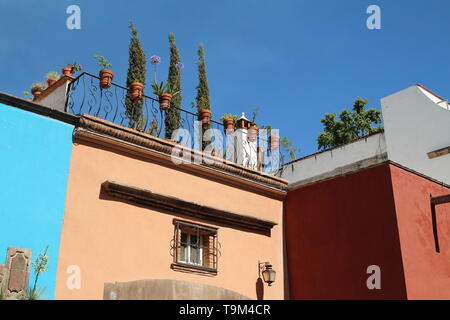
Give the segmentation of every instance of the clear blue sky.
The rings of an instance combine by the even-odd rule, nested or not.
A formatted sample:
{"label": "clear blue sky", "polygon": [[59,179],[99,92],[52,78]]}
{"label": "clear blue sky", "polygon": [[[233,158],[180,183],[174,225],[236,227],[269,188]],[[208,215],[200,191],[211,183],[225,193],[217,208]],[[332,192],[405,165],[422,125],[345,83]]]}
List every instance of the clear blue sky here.
{"label": "clear blue sky", "polygon": [[[127,69],[129,36],[128,22],[133,21],[138,29],[141,41],[148,57],[155,53],[163,58],[158,70],[158,78],[166,78],[168,66],[168,32],[174,32],[185,68],[183,74],[183,106],[188,109],[196,94],[197,76],[195,61],[197,47],[200,42],[205,44],[209,85],[214,119],[218,119],[224,112],[239,114],[243,111],[249,113],[256,105],[262,108],[257,124],[276,127],[301,149],[301,156],[315,152],[317,148],[316,137],[323,130],[320,120],[324,113],[337,112],[350,105],[357,96],[369,99],[369,106],[380,108],[380,98],[420,82],[444,97],[450,97],[448,81],[450,58],[450,1],[446,0],[340,0],[214,0],[68,1],[0,0],[0,91],[22,97],[22,92],[28,90],[31,83],[42,80],[46,73],[75,60],[83,65],[84,70],[95,74],[98,70],[92,55],[103,55],[111,61],[116,83],[124,85]],[[372,4],[380,5],[382,12],[382,30],[370,30],[366,28],[367,7]],[[67,30],[66,25],[66,7],[74,3],[81,7],[81,30]]]}

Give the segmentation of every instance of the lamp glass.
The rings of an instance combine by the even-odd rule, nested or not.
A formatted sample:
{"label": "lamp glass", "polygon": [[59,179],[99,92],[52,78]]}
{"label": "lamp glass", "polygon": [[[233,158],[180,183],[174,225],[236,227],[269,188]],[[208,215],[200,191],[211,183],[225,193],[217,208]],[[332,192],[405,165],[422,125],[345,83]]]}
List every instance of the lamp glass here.
{"label": "lamp glass", "polygon": [[265,282],[269,284],[269,287],[275,280],[276,275],[276,271],[272,269],[272,266],[270,265],[266,265],[265,269],[262,273],[263,278],[264,282]]}

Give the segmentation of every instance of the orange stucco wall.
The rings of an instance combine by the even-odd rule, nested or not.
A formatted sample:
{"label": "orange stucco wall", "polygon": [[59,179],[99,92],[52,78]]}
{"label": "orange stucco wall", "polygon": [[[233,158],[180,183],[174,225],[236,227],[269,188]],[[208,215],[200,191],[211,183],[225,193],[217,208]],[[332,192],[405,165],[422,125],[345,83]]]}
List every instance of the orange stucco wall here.
{"label": "orange stucco wall", "polygon": [[[207,284],[229,289],[256,300],[256,284],[258,277],[258,260],[272,262],[274,268],[277,272],[277,281],[270,287],[264,284],[264,299],[284,299],[283,273],[282,206],[282,202],[255,193],[230,186],[135,157],[100,147],[76,142],[73,147],[64,219],[61,238],[55,299],[102,299],[104,282],[123,282],[142,279],[175,279]],[[150,190],[154,192],[221,209],[274,221],[279,224],[272,229],[270,237],[258,234],[198,221],[203,224],[218,227],[218,238],[221,245],[221,254],[218,265],[218,275],[214,276],[196,275],[175,271],[170,268],[173,258],[170,254],[170,243],[174,232],[173,215],[117,201],[99,199],[101,184],[107,180]],[[80,266],[81,274],[81,288],[70,290],[66,284],[70,275],[66,271],[70,265]]]}
{"label": "orange stucco wall", "polygon": [[432,224],[430,201],[430,195],[435,196],[450,194],[450,189],[415,174],[394,166],[390,166],[399,231],[403,263],[406,282],[408,299],[450,299],[450,204],[444,204],[436,206],[436,212],[440,249],[440,253],[436,252]]}

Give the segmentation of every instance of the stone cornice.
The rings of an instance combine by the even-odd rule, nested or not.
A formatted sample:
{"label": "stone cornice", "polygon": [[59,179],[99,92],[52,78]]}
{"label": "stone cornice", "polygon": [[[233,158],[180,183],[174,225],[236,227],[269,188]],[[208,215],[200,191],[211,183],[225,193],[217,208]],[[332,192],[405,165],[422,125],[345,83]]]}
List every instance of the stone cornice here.
{"label": "stone cornice", "polygon": [[133,204],[156,209],[161,210],[165,212],[174,213],[179,215],[219,224],[248,231],[269,235],[271,230],[277,223],[262,219],[237,213],[227,211],[186,201],[178,198],[159,194],[147,190],[110,181],[105,181],[101,187],[101,191],[113,199],[121,199]]}
{"label": "stone cornice", "polygon": [[[103,145],[110,148],[118,148],[123,151],[131,152],[138,155],[151,158],[155,161],[163,163],[175,169],[187,171],[239,187],[249,191],[256,192],[279,200],[283,200],[286,194],[287,184],[287,180],[261,172],[253,170],[238,164],[205,154],[200,151],[189,149],[185,149],[190,155],[192,161],[179,164],[174,164],[171,158],[173,149],[178,145],[174,141],[161,139],[139,131],[121,126],[92,116],[83,114],[80,118],[79,125],[74,134],[74,138],[79,141],[84,140]],[[201,161],[202,157],[208,161]]]}

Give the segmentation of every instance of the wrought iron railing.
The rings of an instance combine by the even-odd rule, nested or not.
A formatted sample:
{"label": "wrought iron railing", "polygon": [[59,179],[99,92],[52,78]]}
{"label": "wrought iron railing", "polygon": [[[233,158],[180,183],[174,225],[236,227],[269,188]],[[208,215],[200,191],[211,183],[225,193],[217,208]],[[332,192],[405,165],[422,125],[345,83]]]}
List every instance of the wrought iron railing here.
{"label": "wrought iron railing", "polygon": [[[88,114],[127,127],[132,127],[140,131],[149,133],[157,137],[171,139],[167,134],[166,128],[167,124],[166,121],[167,111],[159,109],[159,104],[157,99],[148,96],[144,94],[142,101],[142,115],[137,124],[132,124],[133,120],[126,108],[128,88],[112,83],[110,88],[106,89],[101,88],[99,84],[100,77],[83,71],[74,81],[69,84],[66,105],[66,111],[73,114]],[[193,136],[194,132],[194,123],[198,118],[197,113],[182,109],[179,109],[180,113],[179,121],[176,121],[171,129],[174,130],[180,128],[188,130]],[[209,127],[223,130],[223,124],[211,119]]]}
{"label": "wrought iron railing", "polygon": [[[176,129],[181,128],[187,130],[192,137],[197,136],[193,133],[199,128],[195,124],[198,119],[197,113],[183,109],[179,109],[180,113],[179,121],[166,121],[168,111],[160,110],[158,100],[144,94],[142,101],[142,112],[137,122],[134,116],[127,109],[127,100],[128,88],[112,83],[108,90],[101,87],[99,77],[84,71],[69,84],[65,108],[66,112],[74,114],[87,114],[127,127],[131,127],[140,131],[145,132],[157,137],[162,138],[171,139],[172,137],[167,135]],[[223,123],[215,121],[211,119],[208,128],[219,129],[222,133],[224,129]],[[258,142],[258,146],[268,148],[268,141],[259,137]],[[226,155],[226,138],[223,138],[223,154]],[[192,147],[195,140],[191,139]],[[172,127],[167,128],[168,124]]]}

